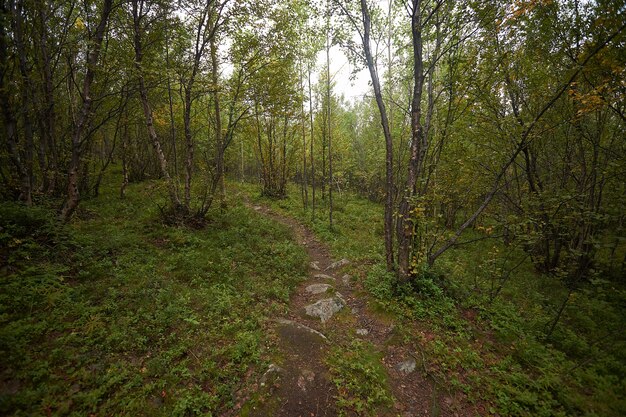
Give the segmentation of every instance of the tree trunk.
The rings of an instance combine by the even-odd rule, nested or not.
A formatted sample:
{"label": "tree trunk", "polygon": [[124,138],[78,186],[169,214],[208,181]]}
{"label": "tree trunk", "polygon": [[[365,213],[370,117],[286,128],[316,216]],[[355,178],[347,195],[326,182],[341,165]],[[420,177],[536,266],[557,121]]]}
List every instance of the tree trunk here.
{"label": "tree trunk", "polygon": [[22,82],[20,90],[22,103],[22,117],[24,124],[25,136],[24,153],[20,152],[17,118],[13,111],[10,98],[4,78],[9,74],[10,51],[7,42],[8,36],[4,25],[0,25],[0,69],[3,77],[0,91],[2,110],[7,138],[7,148],[10,160],[16,168],[20,184],[19,200],[28,205],[32,205],[32,129],[28,115],[28,107],[27,103],[31,102],[28,96],[29,79],[26,71],[24,50],[21,27],[21,10],[17,10],[14,0],[10,0],[8,6],[2,1],[2,14],[11,18],[11,28],[19,58],[18,64]]}
{"label": "tree trunk", "polygon": [[308,92],[309,96],[310,130],[310,157],[311,173],[312,195],[312,221],[315,222],[315,212],[316,200],[315,196],[316,192],[315,166],[314,161],[314,123],[313,119],[312,98],[311,75],[311,69],[309,64],[308,69]]}
{"label": "tree trunk", "polygon": [[258,149],[261,171],[261,176],[263,183],[263,193],[268,189],[268,179],[267,168],[264,156],[263,157],[262,137],[262,133],[260,121],[259,114],[258,104],[255,103],[255,116],[257,135],[257,141]]}
{"label": "tree trunk", "polygon": [[93,189],[93,197],[99,197],[100,186],[106,170],[110,163],[112,162],[117,142],[117,138],[119,134],[120,122],[122,113],[120,111],[120,115],[116,124],[113,141],[110,147],[104,156],[105,161],[100,167]]}
{"label": "tree trunk", "polygon": [[174,177],[177,182],[178,178],[178,160],[176,138],[176,132],[174,116],[173,105],[173,99],[172,95],[171,82],[169,72],[170,67],[169,52],[169,32],[166,39],[166,58],[167,80],[168,102],[169,107],[170,125],[170,138],[173,154]]}
{"label": "tree trunk", "polygon": [[[301,104],[301,111],[302,145],[303,146],[302,151],[303,158],[302,161],[303,166],[302,177],[302,190],[303,206],[304,210],[308,210],[308,190],[307,167],[307,160],[306,153],[307,149],[306,144],[306,116],[305,118],[304,99]],[[302,62],[300,68],[300,89],[303,98],[304,96],[304,84],[303,79]]]}
{"label": "tree trunk", "polygon": [[82,93],[83,101],[78,118],[72,133],[72,154],[68,171],[68,181],[65,201],[60,211],[59,217],[63,221],[68,221],[78,205],[79,200],[78,181],[79,170],[82,154],[81,150],[83,133],[89,122],[91,109],[93,101],[91,94],[91,87],[95,77],[95,71],[99,56],[108,21],[112,8],[112,0],[104,0],[99,23],[96,29],[95,34],[90,43],[91,47],[87,56],[87,69],[83,84]]}
{"label": "tree trunk", "polygon": [[44,15],[48,10],[44,1],[39,0],[37,4],[38,9],[38,28],[40,32],[40,43],[41,63],[43,78],[44,97],[40,123],[41,127],[41,136],[40,140],[44,143],[45,152],[47,159],[45,170],[42,174],[44,176],[45,187],[44,192],[51,194],[56,193],[58,171],[58,156],[56,144],[56,121],[53,79],[51,60],[48,48],[48,34],[47,21]]}
{"label": "tree trunk", "polygon": [[[6,80],[9,70],[8,66],[9,56],[9,52],[7,42],[8,37],[6,32],[5,25],[0,24],[0,76],[2,77],[0,81],[0,105],[2,109],[6,139],[7,151],[11,162],[16,170],[20,185],[20,191],[19,200],[29,203],[30,197],[30,184],[27,170],[23,163],[18,146],[19,142],[17,121],[11,105],[8,89],[8,80]],[[1,13],[8,17],[9,13],[3,0],[2,5]]]}
{"label": "tree trunk", "polygon": [[370,40],[371,20],[366,0],[361,0],[361,8],[364,27],[363,45],[366,58],[366,63],[369,71],[373,86],[377,105],[379,110],[385,141],[385,149],[386,153],[385,164],[385,196],[384,219],[384,233],[387,271],[392,271],[394,267],[393,240],[393,144],[387,112],[383,99],[378,75],[371,51]]}
{"label": "tree trunk", "polygon": [[121,154],[122,166],[123,178],[122,183],[120,189],[120,198],[123,199],[125,198],[125,191],[127,186],[129,182],[128,161],[127,162],[128,154],[127,156],[128,148],[128,114],[126,110],[124,117],[123,126],[122,141],[122,156]]}
{"label": "tree trunk", "polygon": [[190,73],[184,84],[184,113],[183,113],[186,148],[185,169],[184,204],[185,209],[189,212],[191,205],[191,186],[193,170],[194,146],[194,140],[191,128],[191,112],[193,101],[192,94],[196,78],[207,43],[214,38],[220,16],[221,8],[217,11],[213,25],[209,29],[209,24],[212,17],[212,8],[216,6],[215,1],[206,1],[197,22],[195,37],[195,49]]}
{"label": "tree trunk", "polygon": [[217,47],[214,38],[211,38],[210,45],[210,50],[212,66],[212,80],[215,91],[213,97],[213,102],[216,122],[215,126],[216,136],[216,179],[213,180],[217,182],[212,191],[214,193],[217,187],[218,196],[221,209],[225,208],[225,195],[224,172],[224,160],[225,146],[222,131],[221,111],[220,104],[218,82],[218,66]]}
{"label": "tree trunk", "polygon": [[167,166],[167,160],[163,151],[161,144],[154,127],[152,110],[148,98],[148,94],[143,75],[142,62],[143,54],[141,38],[141,20],[143,17],[143,0],[133,0],[133,22],[134,34],[135,64],[139,86],[140,98],[148,132],[153,147],[157,156],[161,173],[167,184],[170,201],[175,211],[180,210],[182,206],[178,195],[178,191],[175,183],[169,173]]}
{"label": "tree trunk", "polygon": [[281,178],[279,186],[279,197],[282,198],[286,196],[287,168],[287,133],[289,121],[287,114],[284,121],[283,138],[281,160]]}
{"label": "tree trunk", "polygon": [[191,107],[192,103],[191,96],[191,90],[193,86],[193,79],[185,86],[184,107],[184,128],[186,148],[185,169],[184,201],[184,206],[186,210],[190,210],[191,200],[191,186],[193,166],[194,146],[193,136],[191,130]]}
{"label": "tree trunk", "polygon": [[414,224],[410,217],[418,179],[421,171],[423,157],[426,145],[421,120],[421,101],[423,86],[422,37],[422,29],[420,9],[421,5],[421,0],[413,0],[411,25],[412,31],[413,63],[413,79],[414,83],[412,97],[410,122],[411,126],[411,140],[408,173],[405,185],[404,195],[401,201],[398,212],[398,218],[396,230],[398,242],[398,275],[401,280],[406,281],[410,278],[411,273],[409,269],[411,252],[414,240]]}
{"label": "tree trunk", "polygon": [[[332,126],[331,119],[332,111],[331,113],[330,71],[329,67],[330,65],[329,55],[330,45],[330,25],[328,20],[326,42],[326,84],[327,112],[328,134],[328,153],[329,175],[329,226],[332,231],[333,227],[333,210],[332,187],[333,178],[332,163]],[[328,19],[330,19],[330,10],[328,10]]]}

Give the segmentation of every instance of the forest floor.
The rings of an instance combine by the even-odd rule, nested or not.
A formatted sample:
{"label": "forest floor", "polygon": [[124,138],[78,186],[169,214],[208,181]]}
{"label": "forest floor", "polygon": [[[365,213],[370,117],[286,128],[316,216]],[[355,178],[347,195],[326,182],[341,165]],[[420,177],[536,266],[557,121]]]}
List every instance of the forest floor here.
{"label": "forest floor", "polygon": [[[61,226],[54,215],[59,202],[52,201],[30,208],[10,202],[0,202],[0,415],[100,416],[125,415],[157,417],[206,415],[221,416],[502,416],[622,416],[626,408],[624,370],[626,351],[621,340],[626,292],[597,283],[602,296],[579,294],[570,304],[550,343],[542,342],[545,325],[554,317],[552,307],[568,292],[552,278],[536,274],[531,265],[522,264],[496,298],[491,291],[503,283],[498,251],[510,250],[485,239],[443,255],[437,270],[428,271],[410,287],[401,287],[384,267],[381,205],[345,192],[335,196],[335,226],[329,227],[326,202],[318,196],[316,209],[303,207],[298,187],[292,186],[287,199],[275,200],[261,197],[258,184],[229,182],[225,211],[215,206],[202,227],[164,222],[161,211],[165,186],[159,180],[130,184],[125,199],[119,198],[119,170],[113,170],[103,183],[100,197],[83,200],[73,221]],[[509,265],[519,263],[525,254],[509,251]],[[307,315],[307,310],[324,314],[325,320]],[[350,263],[328,268],[345,257]]]}
{"label": "forest floor", "polygon": [[[480,414],[477,406],[468,402],[463,394],[446,389],[428,373],[423,352],[401,338],[393,318],[376,311],[369,297],[358,282],[344,271],[351,262],[347,259],[333,260],[328,247],[319,241],[312,231],[294,218],[276,213],[265,205],[253,205],[254,210],[290,228],[298,244],[305,248],[309,259],[308,279],[299,285],[292,294],[287,315],[275,321],[274,331],[280,353],[264,375],[260,394],[244,407],[244,414],[254,416],[302,417],[370,414],[394,416],[470,416]],[[335,313],[331,310],[323,319],[307,314],[306,308],[321,303],[332,304],[335,299],[342,308]]]}
{"label": "forest floor", "polygon": [[[522,416],[549,415],[622,415],[626,405],[621,386],[626,386],[622,374],[625,350],[619,339],[611,344],[604,338],[606,334],[619,335],[624,312],[616,301],[623,293],[613,288],[594,298],[579,295],[567,308],[567,318],[560,323],[549,343],[543,341],[545,326],[554,318],[554,308],[568,292],[551,277],[538,274],[529,263],[523,263],[525,254],[484,238],[480,228],[466,232],[469,240],[477,239],[478,243],[451,250],[442,257],[435,269],[427,271],[410,286],[401,287],[384,267],[382,232],[382,206],[340,191],[335,197],[334,226],[328,223],[328,201],[318,197],[316,208],[303,206],[304,196],[297,186],[290,187],[288,199],[278,200],[262,197],[256,184],[231,184],[235,189],[244,191],[250,204],[279,223],[289,225],[301,246],[316,241],[333,260],[348,258],[350,264],[332,273],[334,290],[341,294],[348,306],[324,324],[303,314],[304,305],[314,301],[305,291],[312,279],[297,286],[289,303],[289,317],[323,333],[332,344],[324,351],[326,368],[336,389],[338,412],[348,415],[518,415]],[[522,265],[511,277],[503,273],[509,265]],[[316,260],[317,252],[307,248],[308,256]],[[408,373],[401,370],[411,369],[414,362],[415,371]],[[326,265],[331,259],[324,258],[320,264]],[[507,253],[503,261],[498,256]],[[342,279],[348,273],[350,280]]]}

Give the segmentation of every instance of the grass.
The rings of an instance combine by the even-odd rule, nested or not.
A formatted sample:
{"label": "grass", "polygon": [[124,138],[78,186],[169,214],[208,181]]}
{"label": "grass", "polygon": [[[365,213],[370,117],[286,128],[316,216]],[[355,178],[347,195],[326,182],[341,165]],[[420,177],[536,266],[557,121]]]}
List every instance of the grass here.
{"label": "grass", "polygon": [[334,223],[332,229],[329,224],[328,207],[328,200],[321,200],[316,202],[316,217],[313,221],[311,209],[304,211],[299,187],[289,183],[287,199],[274,199],[261,196],[258,185],[247,183],[237,183],[236,187],[242,190],[252,199],[253,203],[263,203],[278,212],[295,218],[315,232],[330,248],[335,258],[346,258],[360,262],[371,263],[383,261],[384,243],[380,238],[383,232],[383,211],[380,205],[364,199],[355,198],[350,192],[334,193]]}
{"label": "grass", "polygon": [[[616,282],[597,276],[586,286],[573,293],[562,318],[549,340],[544,341],[547,328],[568,291],[557,278],[537,274],[521,249],[505,246],[497,240],[483,240],[448,251],[432,270],[427,270],[409,287],[399,286],[393,275],[386,272],[383,262],[382,206],[345,193],[336,197],[334,229],[329,228],[326,202],[318,202],[317,219],[312,222],[311,211],[303,211],[299,188],[292,186],[286,200],[273,200],[261,197],[257,185],[245,184],[240,186],[258,202],[298,219],[314,230],[318,237],[329,245],[334,258],[347,257],[358,262],[351,270],[381,310],[395,318],[398,330],[407,344],[425,353],[428,371],[452,390],[466,397],[468,401],[482,404],[485,414],[528,416],[620,416],[626,414],[626,343],[623,339],[623,324],[626,317],[626,289]],[[360,391],[360,386],[368,386],[359,375],[348,370],[339,384],[347,390],[341,401],[357,401],[367,409],[368,397],[373,390]],[[348,363],[349,348],[342,355],[336,352],[332,364]],[[485,236],[478,230],[467,233],[467,239]],[[502,290],[494,298],[495,290],[502,281]],[[519,263],[519,267],[508,276],[506,272]]]}
{"label": "grass", "polygon": [[162,225],[153,196],[158,193],[159,183],[132,184],[127,190],[126,200],[117,198],[116,173],[106,183],[99,198],[82,202],[78,218],[64,228],[55,222],[53,209],[24,207],[9,203],[0,204],[0,254],[2,261],[0,287],[0,414],[17,416],[46,415],[64,416],[107,415],[159,416],[216,415],[233,407],[246,383],[265,370],[267,358],[272,355],[273,343],[265,330],[270,316],[286,310],[290,291],[306,275],[306,256],[287,229],[230,200],[228,211],[210,213],[208,226],[201,230]]}

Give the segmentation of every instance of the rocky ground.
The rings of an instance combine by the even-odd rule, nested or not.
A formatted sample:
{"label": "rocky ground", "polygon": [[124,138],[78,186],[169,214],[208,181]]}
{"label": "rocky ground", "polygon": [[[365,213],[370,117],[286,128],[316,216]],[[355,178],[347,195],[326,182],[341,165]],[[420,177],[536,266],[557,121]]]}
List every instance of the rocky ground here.
{"label": "rocky ground", "polygon": [[334,416],[339,414],[335,401],[337,393],[324,360],[331,346],[344,342],[350,338],[360,338],[373,344],[381,355],[381,360],[387,373],[394,402],[392,409],[383,412],[387,415],[416,416],[450,416],[473,415],[467,407],[460,407],[457,398],[444,391],[426,371],[422,359],[411,344],[396,341],[390,343],[394,335],[394,323],[371,312],[367,298],[362,292],[358,291],[352,277],[344,272],[350,261],[346,259],[333,261],[327,247],[317,240],[311,231],[293,219],[278,214],[263,206],[253,206],[254,210],[290,227],[293,231],[298,242],[305,247],[310,258],[309,279],[301,284],[292,296],[288,316],[275,320],[274,330],[276,334],[280,359],[270,365],[257,385],[258,392],[254,404],[246,410],[246,414],[259,417],[274,416],[295,417]]}

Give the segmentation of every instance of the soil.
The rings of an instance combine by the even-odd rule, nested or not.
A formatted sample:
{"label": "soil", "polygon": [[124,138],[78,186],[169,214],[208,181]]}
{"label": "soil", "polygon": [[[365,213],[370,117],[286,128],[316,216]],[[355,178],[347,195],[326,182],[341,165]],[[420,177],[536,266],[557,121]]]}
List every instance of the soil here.
{"label": "soil", "polygon": [[[292,293],[287,319],[294,324],[285,324],[284,320],[276,322],[274,330],[276,334],[278,349],[281,353],[281,360],[277,364],[280,368],[271,379],[267,374],[262,378],[271,382],[261,383],[253,405],[246,411],[245,415],[258,416],[298,417],[335,416],[339,414],[335,405],[336,389],[330,378],[324,359],[332,345],[345,346],[348,339],[358,337],[371,343],[382,356],[381,360],[387,372],[391,392],[395,400],[393,408],[382,414],[392,416],[463,416],[476,415],[478,410],[466,401],[462,394],[451,394],[428,373],[419,347],[407,343],[395,337],[393,321],[374,312],[366,295],[353,280],[343,280],[342,268],[326,271],[333,261],[327,247],[316,239],[311,231],[294,219],[275,213],[265,206],[252,207],[258,212],[291,228],[298,243],[306,248],[310,261],[318,265],[320,270],[310,266],[309,277]],[[346,302],[346,307],[325,323],[304,314],[304,307],[331,294],[312,294],[306,291],[306,286],[318,283],[331,284]],[[398,369],[399,364],[412,357],[416,360],[416,370],[407,374]],[[328,274],[335,279],[314,278],[318,274]],[[368,334],[356,336],[356,329],[366,329]],[[311,328],[325,336],[313,333]]]}

